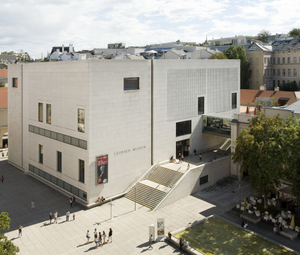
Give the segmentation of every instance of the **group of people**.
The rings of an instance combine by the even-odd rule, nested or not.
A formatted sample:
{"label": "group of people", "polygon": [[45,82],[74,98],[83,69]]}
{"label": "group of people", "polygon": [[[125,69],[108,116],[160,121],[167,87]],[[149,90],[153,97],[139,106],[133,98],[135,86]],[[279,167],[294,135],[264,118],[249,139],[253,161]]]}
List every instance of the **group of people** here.
{"label": "group of people", "polygon": [[[100,246],[104,246],[102,245],[109,242],[109,241],[112,242],[112,237],[113,233],[112,228],[109,229],[108,238],[106,242],[106,237],[107,237],[105,232],[104,230],[101,234],[101,231],[97,232],[99,231],[95,228],[94,233],[94,241],[96,245],[96,247]],[[88,244],[90,241],[90,233],[88,229],[86,234],[87,242]]]}
{"label": "group of people", "polygon": [[76,205],[76,199],[74,195],[72,197],[71,196],[69,200],[70,206],[71,208]]}
{"label": "group of people", "polygon": [[99,196],[96,202],[98,203],[102,203],[106,200],[105,199],[102,195],[101,199]]}
{"label": "group of people", "polygon": [[247,222],[243,220],[241,225],[245,230],[248,226],[248,223]]}
{"label": "group of people", "polygon": [[180,238],[179,242],[179,246],[180,250],[183,250],[184,247],[186,249],[189,248],[189,244],[187,240],[183,240],[183,238]]}

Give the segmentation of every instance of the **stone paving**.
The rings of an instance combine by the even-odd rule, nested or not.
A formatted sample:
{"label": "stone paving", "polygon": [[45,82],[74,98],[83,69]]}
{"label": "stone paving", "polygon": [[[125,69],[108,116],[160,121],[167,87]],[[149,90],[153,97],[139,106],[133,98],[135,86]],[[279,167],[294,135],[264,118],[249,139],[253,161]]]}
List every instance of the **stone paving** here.
{"label": "stone paving", "polygon": [[[67,197],[34,179],[8,164],[6,160],[0,160],[0,176],[4,175],[4,182],[0,184],[0,211],[8,211],[12,221],[10,230],[6,234],[20,249],[20,254],[94,254],[98,253],[111,254],[138,254],[142,253],[161,254],[181,254],[177,248],[164,242],[157,242],[153,244],[153,250],[148,250],[149,225],[156,224],[157,218],[165,218],[166,232],[184,228],[213,214],[218,214],[233,220],[240,221],[238,217],[227,213],[239,200],[252,195],[252,191],[247,181],[236,181],[232,184],[221,187],[210,188],[196,193],[154,212],[138,204],[135,211],[135,203],[123,197],[113,201],[112,210],[113,217],[111,220],[111,204],[107,203],[90,209],[86,209],[80,205],[71,208]],[[87,229],[91,232],[91,241],[93,241],[92,233],[95,228],[108,233],[109,228],[113,228],[113,242],[97,248],[94,242],[87,244],[85,236]],[[49,224],[49,213],[57,210],[59,215],[58,224]],[[65,214],[68,210],[76,215],[76,219],[67,222]],[[23,225],[23,236],[18,239],[18,225]],[[34,212],[31,211],[30,204],[31,200],[35,200],[36,207]]]}

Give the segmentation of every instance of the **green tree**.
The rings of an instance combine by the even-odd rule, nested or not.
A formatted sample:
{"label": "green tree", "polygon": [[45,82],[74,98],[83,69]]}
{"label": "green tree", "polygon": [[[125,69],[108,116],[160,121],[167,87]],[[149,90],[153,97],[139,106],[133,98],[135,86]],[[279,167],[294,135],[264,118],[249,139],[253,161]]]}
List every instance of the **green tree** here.
{"label": "green tree", "polygon": [[289,32],[290,36],[297,37],[297,38],[300,37],[300,28],[294,28]]}
{"label": "green tree", "polygon": [[220,53],[216,53],[212,54],[213,55],[208,58],[210,59],[228,59],[221,51]]}
{"label": "green tree", "polygon": [[[258,114],[249,121],[249,126],[248,130],[242,130],[237,138],[235,151],[232,155],[233,163],[241,163],[241,172],[248,172],[250,177],[250,183],[252,188],[266,198],[269,191],[279,185],[279,181],[283,174],[283,163],[282,165],[283,152],[282,148],[283,140],[282,129],[285,125],[285,121],[277,115],[272,118],[267,117],[262,113],[258,112]],[[267,208],[267,200],[264,198],[264,207]]]}
{"label": "green tree", "polygon": [[11,220],[8,213],[6,212],[2,212],[0,215],[0,254],[3,255],[13,255],[19,252],[19,248],[13,244],[13,242],[9,240],[8,239],[2,232],[2,230],[9,230],[10,228],[10,224]]}
{"label": "green tree", "polygon": [[3,81],[1,82],[0,83],[0,87],[5,87],[5,83]]}
{"label": "green tree", "polygon": [[281,91],[297,91],[298,89],[297,83],[294,81],[293,82],[282,84],[284,85],[279,85],[280,92]]}
{"label": "green tree", "polygon": [[272,34],[270,32],[269,30],[264,30],[264,29],[260,31],[257,36],[257,39],[263,42],[267,42],[267,37]]}
{"label": "green tree", "polygon": [[245,48],[242,46],[241,45],[235,46],[231,46],[222,52],[228,59],[240,59],[240,83],[241,89],[249,89],[250,86],[249,81],[249,80],[251,76],[250,64],[247,59],[246,52]]}
{"label": "green tree", "polygon": [[287,120],[287,124],[283,131],[284,138],[283,149],[286,153],[283,162],[285,167],[284,168],[285,179],[292,183],[292,193],[297,199],[297,201],[300,201],[300,153],[299,155],[300,147],[300,120],[291,115]]}

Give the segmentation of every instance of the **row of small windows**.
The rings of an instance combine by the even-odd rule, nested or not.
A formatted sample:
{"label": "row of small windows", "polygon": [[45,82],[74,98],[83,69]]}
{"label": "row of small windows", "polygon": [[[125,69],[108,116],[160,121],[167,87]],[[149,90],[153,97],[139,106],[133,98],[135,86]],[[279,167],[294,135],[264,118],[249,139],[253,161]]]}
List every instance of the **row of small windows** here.
{"label": "row of small windows", "polygon": [[[29,171],[52,183],[65,190],[86,201],[87,201],[87,193],[60,179],[54,176],[53,176],[46,172],[30,164],[29,165]],[[83,175],[84,173],[84,168],[83,170]]]}
{"label": "row of small windows", "polygon": [[[79,160],[79,181],[84,183],[84,179],[85,165],[83,160]],[[57,168],[56,170],[61,173],[62,171],[62,153],[59,151],[57,151],[56,160],[57,164]],[[44,156],[43,149],[43,145],[39,144],[39,156],[38,154],[39,159],[39,163],[42,164],[43,164],[43,154]]]}
{"label": "row of small windows", "polygon": [[[297,58],[298,57],[293,57],[293,58],[291,63],[291,57],[286,57],[288,58],[282,57],[283,58],[278,57],[277,60],[277,64],[284,64],[288,63],[286,64],[297,64]],[[275,62],[275,58],[273,58],[273,64],[276,64]],[[298,63],[300,63],[300,58],[299,56],[299,61]]]}
{"label": "row of small windows", "polygon": [[[297,69],[277,69],[277,76],[285,77],[292,78],[290,77],[297,78]],[[275,76],[275,69],[273,69],[273,76]],[[300,77],[300,70],[299,68],[299,72],[298,76]]]}
{"label": "row of small windows", "polygon": [[30,132],[43,136],[59,141],[77,147],[84,149],[87,149],[87,141],[73,137],[59,133],[42,128],[40,128],[35,126],[29,125],[29,132]]}
{"label": "row of small windows", "polygon": [[[84,133],[85,131],[85,110],[83,109],[78,109],[78,131]],[[51,104],[46,104],[46,122],[47,124],[51,124]],[[39,122],[43,122],[43,103],[38,102],[38,120]]]}
{"label": "row of small windows", "polygon": [[[277,86],[284,85],[287,83],[295,82],[293,83],[297,84],[297,82],[296,81],[292,81],[288,80],[287,82],[284,80],[277,80]],[[276,84],[276,80],[273,80],[273,86],[274,88]],[[299,80],[298,86],[300,87],[300,82]]]}

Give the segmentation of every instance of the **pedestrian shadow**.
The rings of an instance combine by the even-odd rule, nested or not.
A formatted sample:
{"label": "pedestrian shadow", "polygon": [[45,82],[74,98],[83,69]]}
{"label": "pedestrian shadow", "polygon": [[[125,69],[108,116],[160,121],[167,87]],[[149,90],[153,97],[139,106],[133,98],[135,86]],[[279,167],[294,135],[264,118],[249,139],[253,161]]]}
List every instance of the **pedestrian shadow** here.
{"label": "pedestrian shadow", "polygon": [[88,252],[94,250],[95,250],[99,247],[96,246],[92,246],[94,247],[91,247],[87,250],[83,252]]}
{"label": "pedestrian shadow", "polygon": [[44,227],[54,224],[49,222],[44,222],[40,227]]}
{"label": "pedestrian shadow", "polygon": [[161,246],[160,245],[159,249],[162,249],[168,246],[168,244],[165,244]]}
{"label": "pedestrian shadow", "polygon": [[146,242],[137,246],[137,248],[141,248],[148,247],[149,246],[149,242],[150,241]]}
{"label": "pedestrian shadow", "polygon": [[86,243],[78,245],[77,248],[87,245],[94,243],[92,242],[88,243]]}
{"label": "pedestrian shadow", "polygon": [[20,237],[15,237],[9,240],[11,240],[12,241],[19,238]]}

